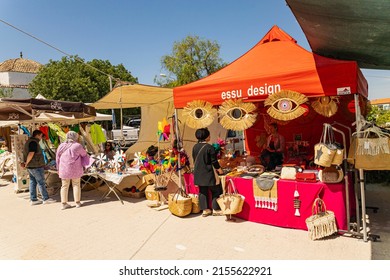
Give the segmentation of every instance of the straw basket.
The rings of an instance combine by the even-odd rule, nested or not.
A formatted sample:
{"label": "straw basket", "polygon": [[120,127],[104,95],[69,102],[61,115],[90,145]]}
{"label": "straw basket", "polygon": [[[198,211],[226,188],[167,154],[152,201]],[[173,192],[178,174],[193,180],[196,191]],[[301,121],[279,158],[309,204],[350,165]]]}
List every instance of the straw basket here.
{"label": "straw basket", "polygon": [[[245,198],[243,195],[238,194],[238,193],[235,187],[233,180],[229,179],[227,183],[227,189],[228,189],[226,193],[221,195],[218,199],[217,197],[217,202],[221,209],[223,213],[223,214],[227,215],[236,214],[241,212],[244,204]],[[231,188],[228,187],[230,184]]]}
{"label": "straw basket", "polygon": [[189,194],[190,198],[191,196],[192,202],[192,209],[191,213],[196,214],[200,212],[201,212],[200,206],[199,203],[199,199],[198,195],[194,194]]}
{"label": "straw basket", "polygon": [[308,229],[309,237],[312,240],[320,239],[333,234],[337,232],[337,227],[334,212],[326,210],[325,203],[318,197],[314,202],[312,208],[312,215],[306,219],[306,224]]}
{"label": "straw basket", "polygon": [[145,195],[147,200],[157,200],[158,202],[159,198],[159,193],[155,190],[155,186],[154,184],[152,185],[148,185],[145,190]]}
{"label": "straw basket", "polygon": [[177,192],[172,194],[172,193],[168,195],[168,207],[171,213],[176,216],[180,217],[184,217],[190,214],[192,210],[192,200],[183,190],[179,189],[178,190]]}

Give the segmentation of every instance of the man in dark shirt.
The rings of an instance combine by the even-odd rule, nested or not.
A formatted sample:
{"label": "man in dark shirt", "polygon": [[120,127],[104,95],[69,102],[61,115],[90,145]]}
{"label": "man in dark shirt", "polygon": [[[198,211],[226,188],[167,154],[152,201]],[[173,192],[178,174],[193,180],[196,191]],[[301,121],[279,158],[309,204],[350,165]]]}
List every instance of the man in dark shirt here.
{"label": "man in dark shirt", "polygon": [[23,153],[24,157],[24,162],[22,163],[22,167],[27,168],[29,174],[30,182],[29,188],[31,203],[33,205],[41,204],[42,202],[37,199],[37,184],[42,195],[43,203],[44,204],[52,203],[57,202],[49,197],[46,189],[46,185],[44,175],[44,167],[45,163],[43,153],[39,143],[43,136],[43,133],[39,130],[34,130],[32,136],[25,144]]}

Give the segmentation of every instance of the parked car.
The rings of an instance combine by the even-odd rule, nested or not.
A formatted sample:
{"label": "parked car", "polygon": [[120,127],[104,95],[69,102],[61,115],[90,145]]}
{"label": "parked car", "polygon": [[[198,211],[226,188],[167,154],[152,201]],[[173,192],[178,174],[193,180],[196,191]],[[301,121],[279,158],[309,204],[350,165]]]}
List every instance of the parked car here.
{"label": "parked car", "polygon": [[114,142],[118,142],[123,148],[123,146],[128,147],[132,145],[136,142],[138,141],[139,132],[139,128],[132,127],[128,126],[123,126],[123,129],[116,129],[112,130],[112,135]]}

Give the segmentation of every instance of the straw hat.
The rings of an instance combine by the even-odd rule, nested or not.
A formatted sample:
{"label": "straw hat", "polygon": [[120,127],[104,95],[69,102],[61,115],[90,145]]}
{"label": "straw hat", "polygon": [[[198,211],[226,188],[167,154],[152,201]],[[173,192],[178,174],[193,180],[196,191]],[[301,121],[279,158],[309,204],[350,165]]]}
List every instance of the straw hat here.
{"label": "straw hat", "polygon": [[195,100],[191,102],[188,102],[186,107],[183,108],[183,116],[187,116],[184,122],[190,127],[196,129],[200,128],[204,128],[208,126],[213,122],[216,111],[211,103],[206,101],[200,100]]}
{"label": "straw hat", "polygon": [[220,123],[224,128],[238,131],[239,130],[244,130],[252,126],[255,122],[257,117],[257,113],[255,113],[256,107],[253,103],[245,103],[240,99],[232,100],[228,100],[224,101],[221,105],[218,110],[218,114],[220,118]]}
{"label": "straw hat", "polygon": [[306,109],[300,106],[302,104],[308,101],[308,98],[304,95],[300,93],[294,91],[288,90],[283,90],[271,95],[265,100],[264,105],[267,106],[271,106],[267,109],[267,113],[272,117],[279,120],[284,121],[292,120],[298,118],[306,112]]}
{"label": "straw hat", "polygon": [[311,104],[312,108],[319,114],[326,117],[330,117],[334,115],[337,111],[338,110],[338,106],[336,102],[338,102],[338,98],[336,97],[323,96],[318,98],[314,101]]}

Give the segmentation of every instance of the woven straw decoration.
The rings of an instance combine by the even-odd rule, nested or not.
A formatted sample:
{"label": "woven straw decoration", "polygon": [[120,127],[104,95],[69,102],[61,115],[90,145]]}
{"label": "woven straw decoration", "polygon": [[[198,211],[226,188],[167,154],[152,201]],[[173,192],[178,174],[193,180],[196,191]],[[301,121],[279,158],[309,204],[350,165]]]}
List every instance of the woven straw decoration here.
{"label": "woven straw decoration", "polygon": [[336,102],[338,102],[338,98],[336,97],[323,96],[318,98],[314,101],[311,104],[312,108],[319,114],[326,117],[330,117],[334,115],[337,111],[338,110],[338,106]]}
{"label": "woven straw decoration", "polygon": [[208,126],[213,122],[216,111],[211,103],[206,101],[200,100],[195,100],[191,102],[188,102],[186,107],[184,107],[183,112],[183,116],[187,116],[185,122],[189,127],[196,129],[200,128],[204,128]]}
{"label": "woven straw decoration", "polygon": [[283,90],[269,96],[264,102],[264,106],[271,106],[267,109],[267,113],[272,117],[279,120],[286,121],[295,119],[299,117],[305,113],[306,109],[300,106],[302,104],[308,101],[308,98],[304,95],[300,93],[294,91],[288,90]]}
{"label": "woven straw decoration", "polygon": [[[253,103],[244,103],[241,99],[233,100],[228,100],[224,101],[221,105],[218,110],[218,114],[220,118],[220,123],[224,128],[233,130],[237,131],[246,129],[252,126],[255,122],[257,117],[257,113],[255,113],[256,107]],[[236,115],[237,111],[240,114]]]}

